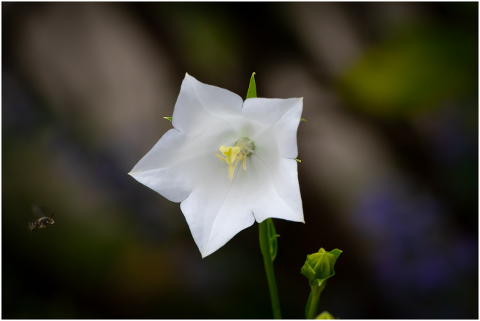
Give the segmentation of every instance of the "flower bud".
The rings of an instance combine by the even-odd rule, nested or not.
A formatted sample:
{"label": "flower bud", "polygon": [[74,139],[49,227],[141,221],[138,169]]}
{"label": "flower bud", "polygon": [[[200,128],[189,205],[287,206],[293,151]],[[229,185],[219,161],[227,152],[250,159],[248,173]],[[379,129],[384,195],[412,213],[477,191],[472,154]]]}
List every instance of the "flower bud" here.
{"label": "flower bud", "polygon": [[321,286],[324,281],[331,277],[335,274],[334,270],[334,266],[338,257],[342,252],[341,250],[335,249],[329,252],[322,248],[316,253],[308,255],[304,265],[301,270],[301,273],[308,278],[310,282],[310,286]]}
{"label": "flower bud", "polygon": [[325,311],[323,312],[316,317],[316,319],[336,319],[327,311]]}

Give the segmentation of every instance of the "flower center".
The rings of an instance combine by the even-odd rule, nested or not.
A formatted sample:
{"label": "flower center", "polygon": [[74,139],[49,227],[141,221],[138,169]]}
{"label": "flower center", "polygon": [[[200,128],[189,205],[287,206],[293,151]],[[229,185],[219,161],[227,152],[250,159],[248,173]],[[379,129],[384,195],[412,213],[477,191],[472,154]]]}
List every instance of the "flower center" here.
{"label": "flower center", "polygon": [[235,169],[238,162],[243,161],[243,169],[246,170],[246,162],[247,158],[250,154],[254,153],[254,143],[249,139],[244,137],[236,141],[235,146],[228,146],[222,145],[219,149],[222,154],[214,153],[220,160],[225,162],[229,165],[228,174],[228,179],[232,182]]}

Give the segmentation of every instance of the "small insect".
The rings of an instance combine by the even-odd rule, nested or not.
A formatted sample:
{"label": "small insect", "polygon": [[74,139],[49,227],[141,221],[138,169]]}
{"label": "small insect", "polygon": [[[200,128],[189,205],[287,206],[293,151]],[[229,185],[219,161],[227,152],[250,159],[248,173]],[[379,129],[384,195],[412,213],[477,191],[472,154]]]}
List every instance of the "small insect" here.
{"label": "small insect", "polygon": [[55,212],[54,211],[50,217],[46,217],[38,205],[32,205],[32,210],[35,215],[40,216],[40,218],[36,219],[30,220],[27,225],[31,233],[33,233],[33,231],[37,229],[41,229],[45,228],[54,224],[53,216]]}

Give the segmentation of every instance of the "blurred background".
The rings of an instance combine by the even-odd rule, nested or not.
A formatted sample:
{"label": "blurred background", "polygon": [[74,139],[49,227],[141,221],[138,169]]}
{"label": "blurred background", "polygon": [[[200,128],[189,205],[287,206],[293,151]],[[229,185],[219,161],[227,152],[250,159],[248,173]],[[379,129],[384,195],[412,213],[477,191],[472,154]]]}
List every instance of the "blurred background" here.
{"label": "blurred background", "polygon": [[[304,111],[298,133],[300,181],[306,224],[275,220],[280,248],[274,265],[284,318],[302,318],[309,293],[308,280],[299,273],[307,255],[322,248],[344,250],[320,302],[319,312],[326,310],[341,319],[382,318],[478,318],[478,3],[390,3],[2,3],[2,318],[98,318],[271,318],[270,301],[256,225],[241,232],[214,254],[202,260],[179,207],[126,175],[172,125],[161,117],[171,116],[185,71],[203,82],[225,88],[245,97],[251,73],[255,70],[258,96],[274,98],[304,97]],[[55,211],[55,226],[30,234],[26,225],[34,217],[30,208],[34,202]]]}

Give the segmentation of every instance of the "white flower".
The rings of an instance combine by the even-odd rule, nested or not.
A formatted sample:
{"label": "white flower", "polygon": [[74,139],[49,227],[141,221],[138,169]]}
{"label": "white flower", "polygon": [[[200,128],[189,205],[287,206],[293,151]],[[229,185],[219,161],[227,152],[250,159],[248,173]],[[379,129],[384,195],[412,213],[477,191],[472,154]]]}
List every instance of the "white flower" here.
{"label": "white flower", "polygon": [[203,258],[216,251],[240,231],[252,225],[255,220],[259,223],[268,218],[278,218],[300,222],[304,222],[297,170],[297,148],[296,135],[302,111],[303,98],[281,99],[251,98],[244,102],[241,97],[227,90],[204,84],[186,73],[173,113],[173,126],[138,163],[129,174],[137,180],[173,202],[181,202],[180,206]]}

